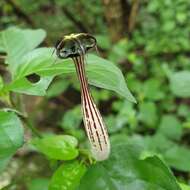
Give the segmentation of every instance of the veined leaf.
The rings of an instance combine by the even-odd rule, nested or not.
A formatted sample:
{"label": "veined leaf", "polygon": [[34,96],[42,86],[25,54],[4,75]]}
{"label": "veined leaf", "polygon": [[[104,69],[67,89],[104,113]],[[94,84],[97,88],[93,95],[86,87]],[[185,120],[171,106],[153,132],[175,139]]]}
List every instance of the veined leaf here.
{"label": "veined leaf", "polygon": [[6,61],[8,65],[9,63],[9,67],[13,74],[20,61],[21,57],[32,50],[40,44],[44,39],[46,35],[45,31],[41,29],[34,30],[30,29],[21,29],[14,27],[12,27],[0,32],[0,41],[1,51],[3,51],[7,53],[7,56]]}
{"label": "veined leaf", "polygon": [[79,161],[74,161],[72,162],[68,162],[61,165],[55,172],[52,177],[51,182],[50,180],[49,190],[76,190],[76,189],[78,186],[82,177],[86,171],[86,168],[84,164],[77,162]]}
{"label": "veined leaf", "polygon": [[23,145],[24,141],[23,135],[23,131],[22,124],[16,114],[13,112],[0,111],[0,172],[2,171],[8,162],[11,157],[17,150],[19,148]]}
{"label": "veined leaf", "polygon": [[109,159],[101,163],[96,164],[96,165],[91,167],[86,173],[82,179],[81,184],[78,190],[89,190],[87,189],[95,190],[99,189],[114,190],[119,190],[123,189],[132,190],[145,190],[149,189],[160,190],[181,190],[177,183],[175,178],[167,166],[156,156],[148,157],[144,159],[140,159],[140,148],[136,145],[127,144],[127,143],[123,144],[118,144],[112,148],[112,153]]}
{"label": "veined leaf", "polygon": [[76,138],[68,135],[54,135],[50,136],[46,136],[40,139],[34,139],[32,142],[32,143],[37,149],[48,157],[52,159],[61,160],[71,160],[77,157],[78,155],[78,150],[76,147],[78,143]]}
{"label": "veined leaf", "polygon": [[[40,91],[47,89],[48,86],[51,81],[53,76],[65,73],[75,73],[74,64],[71,59],[61,60],[57,60],[56,64],[54,64],[55,58],[51,56],[53,49],[49,48],[38,48],[24,56],[16,70],[14,74],[12,83],[7,86],[8,90],[30,94],[37,95],[41,95]],[[134,98],[128,89],[124,78],[120,70],[112,63],[106,60],[94,55],[88,55],[87,60],[87,73],[89,80],[90,84],[103,88],[110,90],[112,90],[116,92],[130,101],[135,102]],[[33,84],[26,79],[26,76],[35,73],[41,76],[41,80],[39,82]],[[35,92],[31,91],[34,89]],[[44,77],[49,77],[45,79]]]}
{"label": "veined leaf", "polygon": [[173,93],[175,95],[179,97],[185,98],[190,97],[190,71],[184,70],[185,71],[181,71],[174,73],[172,73],[170,77],[170,86],[171,90]]}

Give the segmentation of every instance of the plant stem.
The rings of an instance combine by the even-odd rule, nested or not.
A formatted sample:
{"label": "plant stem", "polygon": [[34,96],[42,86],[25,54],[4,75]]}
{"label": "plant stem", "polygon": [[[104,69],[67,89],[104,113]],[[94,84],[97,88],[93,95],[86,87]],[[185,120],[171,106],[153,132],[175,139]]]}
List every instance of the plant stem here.
{"label": "plant stem", "polygon": [[38,130],[32,125],[31,121],[30,121],[26,118],[22,118],[23,121],[26,125],[32,132],[34,135],[40,138],[42,138],[42,136]]}

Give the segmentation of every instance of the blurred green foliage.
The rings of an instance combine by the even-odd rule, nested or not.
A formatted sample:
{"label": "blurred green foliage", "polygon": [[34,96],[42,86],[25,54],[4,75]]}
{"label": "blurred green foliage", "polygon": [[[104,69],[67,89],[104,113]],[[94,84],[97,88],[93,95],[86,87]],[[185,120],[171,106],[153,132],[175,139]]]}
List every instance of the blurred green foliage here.
{"label": "blurred green foliage", "polygon": [[[81,182],[78,189],[125,189],[138,190],[142,189],[169,190],[179,189],[188,190],[190,182],[190,142],[189,138],[190,132],[190,45],[189,41],[190,29],[190,1],[184,0],[154,0],[150,1],[142,0],[136,18],[136,25],[131,35],[127,35],[114,44],[108,32],[108,27],[105,23],[105,10],[101,1],[70,1],[66,0],[42,1],[31,1],[17,0],[17,5],[28,16],[31,23],[25,18],[19,18],[13,7],[5,1],[0,2],[0,13],[1,17],[0,28],[4,29],[11,26],[42,28],[32,33],[28,30],[12,33],[3,34],[4,30],[0,34],[0,52],[5,51],[9,53],[6,60],[9,64],[8,69],[12,74],[12,82],[7,85],[7,76],[0,77],[0,100],[9,105],[13,100],[9,97],[8,91],[33,95],[43,95],[44,99],[34,112],[28,113],[34,127],[40,129],[42,133],[49,133],[48,129],[51,133],[68,134],[74,136],[79,142],[79,149],[70,145],[66,146],[58,141],[47,140],[46,136],[35,146],[48,157],[52,175],[47,179],[39,175],[32,177],[28,174],[29,180],[22,182],[29,190],[47,190],[50,181],[51,190],[57,189],[64,185],[63,189],[74,189]],[[91,88],[92,94],[98,105],[107,125],[113,148],[110,160],[92,165],[92,161],[86,149],[88,145],[84,134],[80,106],[79,85],[74,74],[74,69],[70,61],[57,62],[56,66],[52,65],[55,59],[51,56],[52,48],[34,48],[44,42],[43,46],[51,46],[60,37],[67,33],[80,32],[81,27],[96,36],[101,55],[108,60],[102,59],[94,55],[88,55],[89,69],[88,74],[91,84],[105,89]],[[8,136],[4,135],[1,122],[5,120],[4,116],[0,118],[0,170],[5,167],[9,159],[22,144],[21,133],[14,133],[19,140],[15,146],[5,144],[10,152],[6,153],[6,159],[2,156],[5,152],[4,143],[1,139],[8,140]],[[79,158],[60,164],[53,159],[60,159],[61,153],[57,155],[57,147],[67,151],[70,146],[79,154]],[[35,72],[41,77],[39,82],[31,84],[25,77]],[[125,79],[130,90],[136,99],[138,104],[133,104],[120,96],[126,97],[130,100],[134,100],[124,83]],[[0,112],[11,117],[9,121],[18,121],[15,112]],[[22,124],[16,123],[11,131],[18,127],[19,131]],[[68,11],[74,17],[74,21],[68,17]],[[119,96],[114,93],[104,89],[112,90],[118,92]],[[36,154],[32,148],[28,148],[29,152]],[[83,24],[78,27],[76,21]],[[20,110],[21,106],[17,104],[16,108]],[[54,139],[60,136],[53,134]],[[75,174],[73,167],[78,168]],[[44,30],[48,32],[46,39]],[[53,78],[57,74],[64,74]],[[70,156],[75,159],[76,154]],[[18,159],[23,159],[19,154]],[[122,70],[123,76],[118,68]],[[121,81],[122,86],[118,86]],[[102,65],[107,63],[106,67]],[[53,149],[49,145],[53,145]]]}

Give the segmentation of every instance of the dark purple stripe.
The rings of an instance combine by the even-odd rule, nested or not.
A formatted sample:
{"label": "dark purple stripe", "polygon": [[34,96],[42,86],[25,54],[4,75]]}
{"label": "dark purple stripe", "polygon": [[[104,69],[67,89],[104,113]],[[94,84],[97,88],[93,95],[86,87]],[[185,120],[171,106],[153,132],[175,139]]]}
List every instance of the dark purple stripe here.
{"label": "dark purple stripe", "polygon": [[[97,112],[97,108],[96,110],[94,103],[93,105],[93,101],[92,96],[89,95],[90,101],[92,105],[93,109],[95,112],[96,116],[98,119],[99,124],[101,128],[102,133],[104,138],[105,144],[107,144],[107,142],[103,128],[104,127],[105,128],[103,125],[102,127],[102,122],[100,120],[99,116]],[[84,64],[82,64],[83,68],[82,70],[83,74],[84,77],[85,75]],[[85,59],[82,60],[80,61],[84,63],[83,60]],[[82,59],[82,57],[80,58]],[[86,81],[87,83],[87,80]]]}
{"label": "dark purple stripe", "polygon": [[[80,58],[79,61],[76,57],[76,62],[77,72],[79,79],[81,83],[81,88],[83,92],[83,97],[85,102],[84,103],[84,107],[86,111],[87,116],[89,117],[88,111],[86,107],[87,103],[86,105],[87,102],[85,101],[88,100],[89,102],[88,95],[88,91],[86,90],[87,88],[87,82],[82,74],[80,70],[80,64],[83,64],[81,63],[80,62]],[[91,135],[90,135],[93,142],[95,142],[94,136],[93,135],[92,130],[90,125],[88,125]],[[90,104],[89,105],[90,107]]]}
{"label": "dark purple stripe", "polygon": [[[79,76],[81,80],[81,85],[84,97],[85,102],[87,100],[88,102],[90,113],[92,117],[93,122],[94,121],[93,125],[94,123],[95,130],[97,128],[95,122],[92,110],[93,109],[95,108],[93,107],[91,107],[91,103],[92,105],[93,106],[92,99],[89,98],[92,96],[90,96],[88,88],[87,80],[85,76],[84,67],[84,61],[82,60],[85,60],[81,57],[78,57],[80,58],[78,62],[78,58],[77,61],[76,63],[77,63],[76,67],[77,66]],[[100,148],[102,151],[102,146],[100,141],[100,137],[98,133],[97,134],[97,130],[96,133],[98,140]]]}

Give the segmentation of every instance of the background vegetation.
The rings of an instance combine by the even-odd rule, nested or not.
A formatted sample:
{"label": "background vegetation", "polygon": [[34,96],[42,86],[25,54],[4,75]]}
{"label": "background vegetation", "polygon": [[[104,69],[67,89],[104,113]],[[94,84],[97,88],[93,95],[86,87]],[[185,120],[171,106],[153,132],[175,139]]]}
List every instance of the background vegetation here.
{"label": "background vegetation", "polygon": [[[5,0],[0,2],[0,112],[0,189],[19,190],[53,190],[92,189],[127,190],[189,190],[190,178],[190,60],[190,45],[189,41],[190,31],[190,1],[184,0],[120,0],[93,0],[89,1],[81,0],[76,1],[66,0],[33,0],[29,1],[21,0]],[[93,55],[88,55],[88,74],[90,81],[95,87],[91,86],[91,91],[106,122],[111,139],[112,153],[109,160],[99,163],[94,163],[87,150],[88,144],[83,127],[80,105],[80,89],[71,60],[57,61],[56,65],[52,65],[55,59],[51,55],[52,49],[43,47],[52,47],[57,39],[66,34],[79,32],[87,32],[94,35],[98,41],[98,48],[103,59]],[[137,100],[135,105],[133,95]],[[129,88],[133,96],[129,92]]]}

